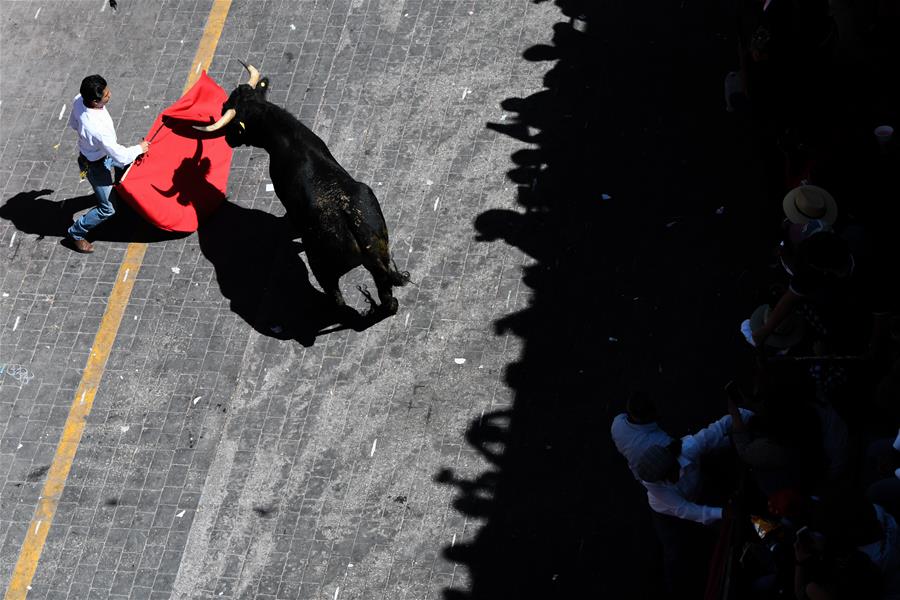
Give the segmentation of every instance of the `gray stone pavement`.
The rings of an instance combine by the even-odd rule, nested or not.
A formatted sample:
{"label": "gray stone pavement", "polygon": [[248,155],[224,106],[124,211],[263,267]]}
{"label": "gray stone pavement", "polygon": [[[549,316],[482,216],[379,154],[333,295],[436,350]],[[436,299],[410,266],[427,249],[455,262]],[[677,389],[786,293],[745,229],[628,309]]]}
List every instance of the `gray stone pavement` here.
{"label": "gray stone pavement", "polygon": [[[245,78],[237,59],[248,60],[271,78],[270,99],[303,118],[354,176],[370,184],[382,202],[398,266],[411,272],[415,284],[399,290],[400,313],[362,332],[340,331],[320,336],[307,346],[260,331],[246,314],[266,318],[286,271],[283,248],[250,228],[234,232],[234,256],[252,246],[266,251],[257,267],[275,291],[259,293],[248,311],[235,310],[230,292],[257,282],[232,271],[220,254],[212,262],[201,234],[149,244],[28,596],[32,598],[260,598],[437,598],[448,587],[466,589],[468,572],[442,556],[442,549],[472,539],[480,525],[452,508],[453,489],[434,480],[441,468],[475,479],[486,463],[463,439],[466,426],[484,412],[508,407],[512,397],[502,380],[502,368],[519,355],[517,338],[494,334],[491,323],[530,301],[519,270],[530,261],[515,247],[475,241],[471,220],[484,209],[515,207],[515,187],[504,175],[520,142],[485,129],[485,121],[503,121],[502,99],[539,91],[545,65],[521,60],[523,49],[548,40],[552,24],[563,19],[556,6],[519,0],[234,0],[209,73],[228,90]],[[160,110],[180,96],[212,2],[208,0],[122,1],[114,13],[104,0],[1,1],[0,10],[0,203],[20,207],[18,219],[0,218],[0,561],[0,583],[8,583],[129,237],[99,233],[95,255],[77,255],[58,244],[65,226],[92,190],[77,179],[74,134],[65,128],[70,105],[82,76],[99,71],[112,86],[111,112],[123,143],[142,137]],[[267,186],[267,158],[261,150],[236,150],[227,193],[240,208],[281,217],[283,209]],[[364,272],[354,272],[342,282],[348,301],[365,306],[355,285],[370,282]]]}

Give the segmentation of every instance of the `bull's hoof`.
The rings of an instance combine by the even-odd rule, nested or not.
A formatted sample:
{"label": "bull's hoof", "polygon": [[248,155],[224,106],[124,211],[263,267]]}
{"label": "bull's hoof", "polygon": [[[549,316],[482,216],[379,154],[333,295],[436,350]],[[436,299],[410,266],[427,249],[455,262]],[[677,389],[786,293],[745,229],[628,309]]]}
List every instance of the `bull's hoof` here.
{"label": "bull's hoof", "polygon": [[388,315],[394,315],[398,312],[399,308],[399,303],[397,299],[392,296],[387,302],[383,302],[381,306],[381,311]]}

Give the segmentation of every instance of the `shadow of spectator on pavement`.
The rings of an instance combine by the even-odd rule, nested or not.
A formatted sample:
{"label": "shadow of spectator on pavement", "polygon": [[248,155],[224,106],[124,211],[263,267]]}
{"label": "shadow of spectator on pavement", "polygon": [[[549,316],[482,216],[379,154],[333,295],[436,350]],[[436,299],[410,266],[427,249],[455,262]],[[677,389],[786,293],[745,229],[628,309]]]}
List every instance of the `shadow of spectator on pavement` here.
{"label": "shadow of spectator on pavement", "polygon": [[[433,476],[436,482],[455,487],[454,511],[478,523],[474,532],[444,548],[444,556],[468,570],[467,586],[451,585],[443,590],[447,600],[485,600],[497,598],[642,598],[664,596],[660,548],[652,528],[645,490],[637,483],[610,441],[609,424],[636,384],[667,399],[661,420],[677,436],[726,408],[715,403],[741,341],[728,324],[740,293],[739,256],[749,251],[754,213],[745,207],[754,185],[736,191],[729,181],[745,156],[730,132],[720,87],[734,50],[727,37],[716,33],[730,22],[727,7],[677,3],[652,9],[633,4],[556,0],[564,21],[552,26],[552,44],[532,38],[523,60],[548,62],[543,88],[526,97],[503,99],[504,120],[485,127],[528,145],[511,152],[508,179],[517,185],[519,210],[492,209],[472,217],[476,241],[514,245],[533,260],[521,269],[528,305],[495,321],[495,334],[519,336],[524,346],[517,361],[507,365],[505,381],[514,394],[511,402],[470,423],[465,440],[488,465],[473,476],[462,476],[447,466]],[[705,556],[689,557],[703,571]]]}

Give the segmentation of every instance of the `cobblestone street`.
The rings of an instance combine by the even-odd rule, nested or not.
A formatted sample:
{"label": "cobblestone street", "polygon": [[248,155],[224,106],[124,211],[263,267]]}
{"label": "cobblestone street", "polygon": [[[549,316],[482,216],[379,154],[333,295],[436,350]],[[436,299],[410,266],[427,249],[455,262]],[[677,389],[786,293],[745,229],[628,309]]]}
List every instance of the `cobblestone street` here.
{"label": "cobblestone street", "polygon": [[[725,413],[721,390],[747,349],[737,326],[756,304],[745,265],[762,253],[759,232],[781,205],[763,206],[768,175],[747,123],[724,110],[722,78],[737,65],[732,2],[679,2],[658,6],[609,0],[117,0],[0,0],[0,578],[8,599],[470,600],[662,597],[660,555],[644,493],[609,440],[609,424],[630,390],[641,386],[660,397],[661,422],[680,435]],[[304,121],[353,177],[371,186],[381,203],[398,269],[411,272],[411,284],[395,290],[400,312],[359,331],[335,325],[324,314],[317,285],[273,188],[266,151],[245,146],[234,150],[225,204],[191,235],[157,231],[126,205],[93,232],[94,254],[77,254],[60,243],[74,217],[96,203],[90,184],[78,177],[76,134],[66,126],[82,78],[98,72],[110,83],[110,111],[121,144],[136,144],[204,69],[227,93],[248,79],[243,60],[270,79],[268,99]],[[340,281],[347,303],[364,312],[372,277],[359,267]]]}

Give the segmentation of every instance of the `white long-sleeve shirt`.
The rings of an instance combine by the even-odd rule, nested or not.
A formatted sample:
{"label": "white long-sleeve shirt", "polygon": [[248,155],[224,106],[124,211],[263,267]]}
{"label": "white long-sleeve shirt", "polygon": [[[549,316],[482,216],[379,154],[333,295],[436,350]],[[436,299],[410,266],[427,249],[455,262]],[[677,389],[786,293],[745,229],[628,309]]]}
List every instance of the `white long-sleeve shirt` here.
{"label": "white long-sleeve shirt", "polygon": [[[700,459],[704,454],[728,446],[732,423],[731,415],[727,415],[695,434],[682,437],[682,451],[678,459],[681,468],[678,482],[642,482],[646,488],[650,507],[656,512],[704,524],[710,524],[722,518],[722,508],[704,505],[694,502],[700,487]],[[740,409],[742,417],[746,419],[753,415],[752,411]]]}
{"label": "white long-sleeve shirt", "polygon": [[90,161],[98,160],[108,155],[115,161],[124,165],[132,163],[142,152],[140,145],[126,147],[118,143],[113,121],[105,107],[98,109],[86,107],[80,94],[74,99],[68,125],[78,133],[78,143],[79,151]]}
{"label": "white long-sleeve shirt", "polygon": [[629,421],[626,413],[615,416],[611,425],[611,437],[616,447],[626,460],[628,466],[638,481],[641,481],[636,469],[636,465],[646,449],[656,445],[667,446],[673,439],[654,422],[643,424],[636,424]]}

